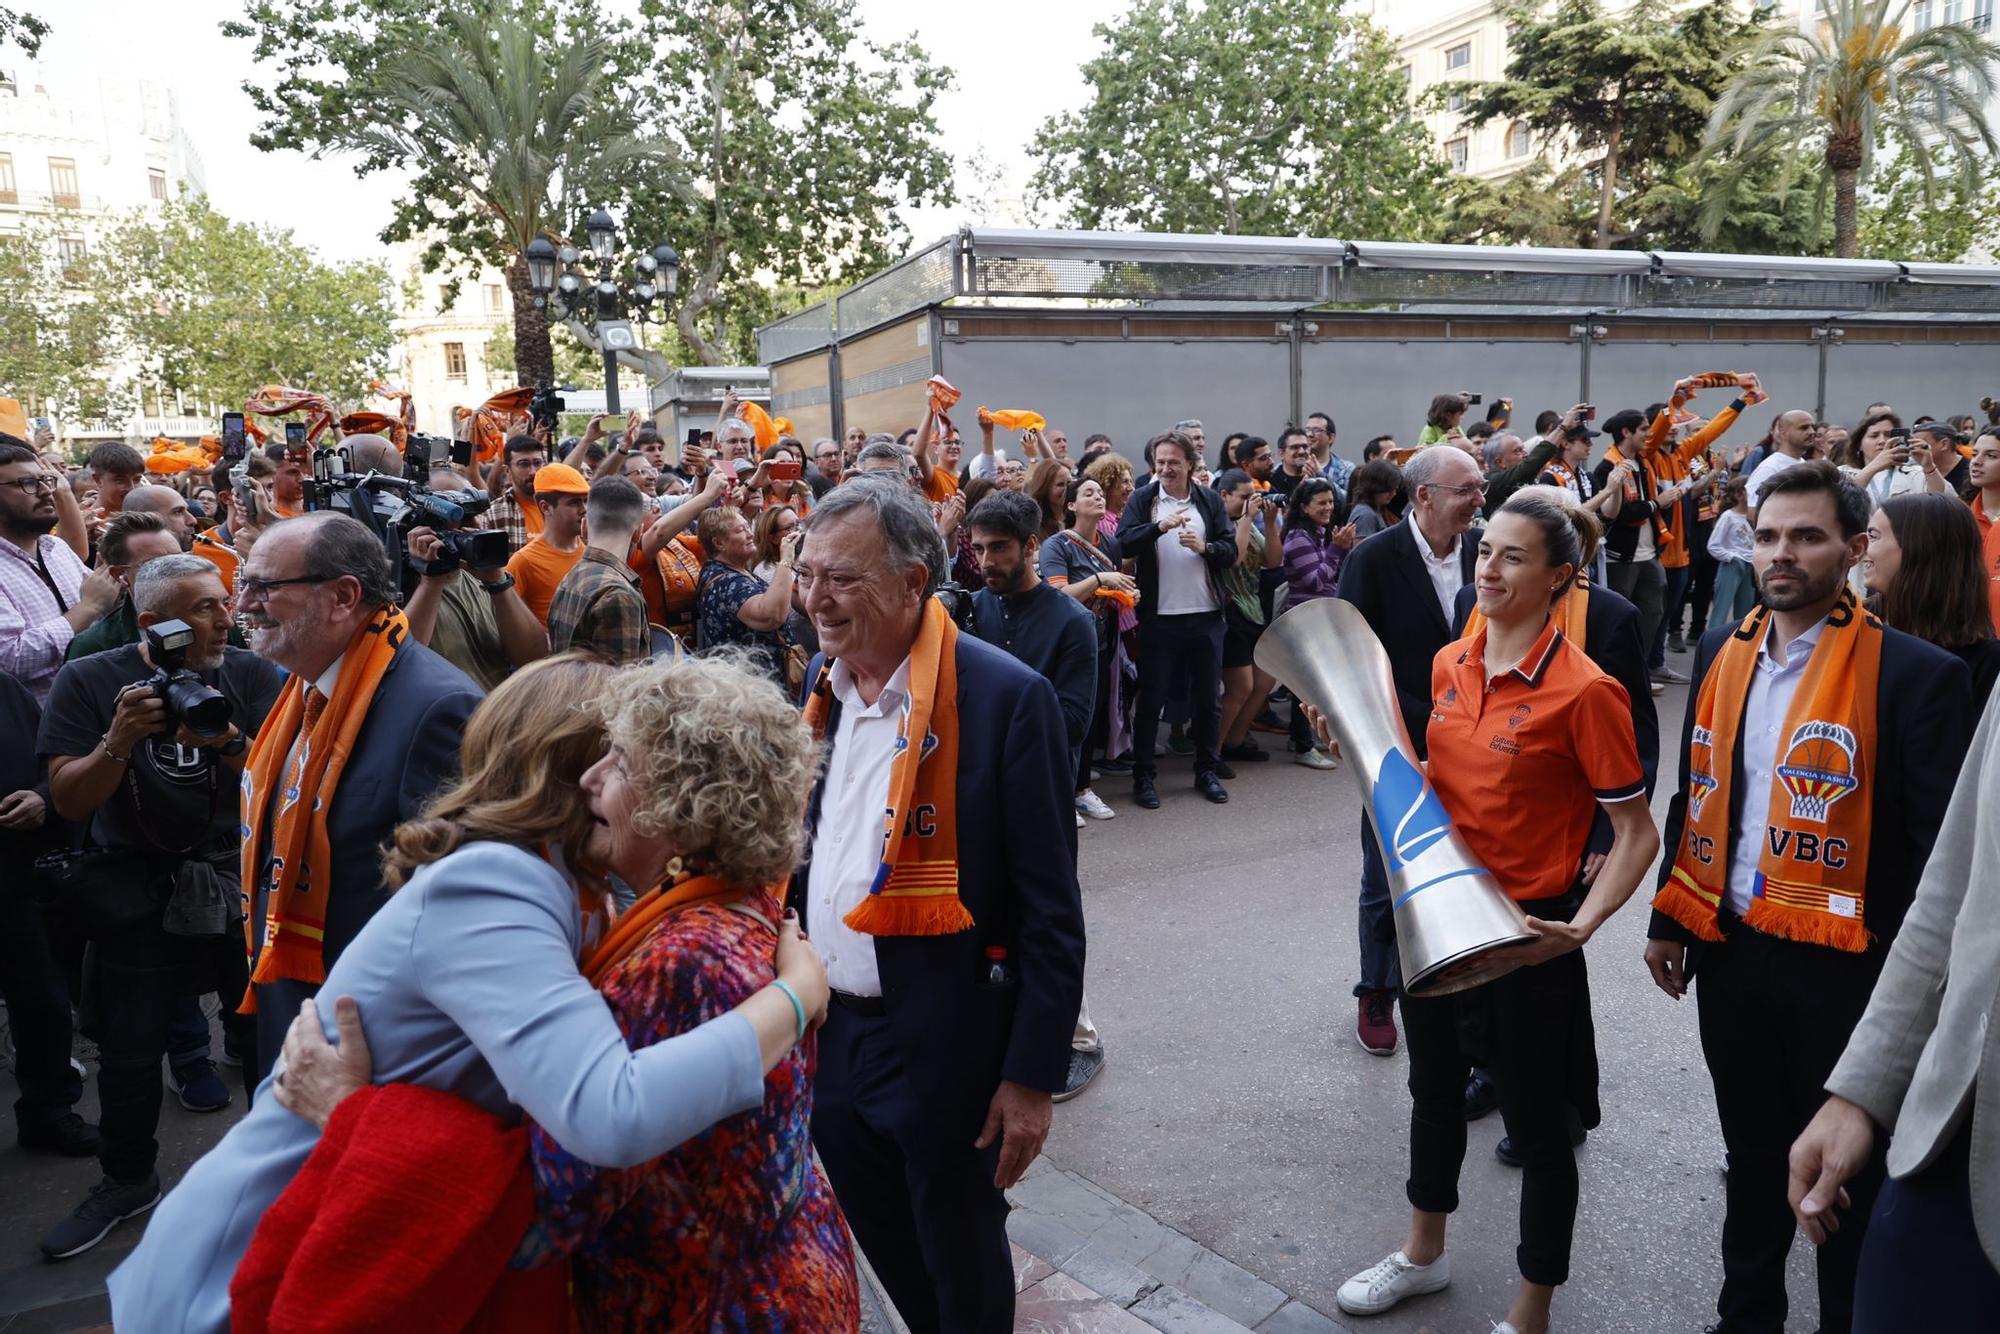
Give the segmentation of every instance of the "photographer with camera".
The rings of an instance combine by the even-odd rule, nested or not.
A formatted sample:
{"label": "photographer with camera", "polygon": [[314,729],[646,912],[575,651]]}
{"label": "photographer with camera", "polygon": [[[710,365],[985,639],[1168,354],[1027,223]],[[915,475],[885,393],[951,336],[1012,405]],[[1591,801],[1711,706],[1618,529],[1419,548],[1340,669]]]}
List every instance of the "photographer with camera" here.
{"label": "photographer with camera", "polygon": [[421,576],[405,607],[412,637],[464,672],[484,691],[492,691],[515,670],[550,653],[547,628],[522,599],[508,570],[505,534],[467,527],[443,528],[433,525],[411,527],[404,537],[408,562]]}
{"label": "photographer with camera", "polygon": [[[240,824],[235,795],[248,746],[280,691],[282,675],[270,662],[228,644],[230,605],[215,566],[198,556],[173,554],[147,561],[131,580],[142,641],[70,661],[55,679],[36,745],[48,764],[52,806],[63,818],[88,823],[88,840],[52,876],[60,909],[77,917],[92,937],[89,977],[99,1027],[102,1182],[41,1241],[48,1259],[68,1258],[96,1245],[118,1222],[149,1209],[161,1194],[156,1168],[162,1058],[168,1054],[170,1023],[184,998],[214,989],[228,1002],[241,994],[248,978],[241,944]],[[204,1051],[173,1075],[177,1089],[204,1085],[207,1105],[224,1105],[228,1097]],[[248,1021],[229,1014],[240,1048],[250,1040]]]}

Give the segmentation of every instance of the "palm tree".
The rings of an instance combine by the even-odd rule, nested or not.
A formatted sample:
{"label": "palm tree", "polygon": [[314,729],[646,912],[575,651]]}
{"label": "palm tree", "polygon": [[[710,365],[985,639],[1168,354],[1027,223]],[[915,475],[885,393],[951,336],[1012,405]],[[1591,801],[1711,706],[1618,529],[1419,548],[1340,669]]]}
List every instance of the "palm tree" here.
{"label": "palm tree", "polygon": [[[1713,237],[1741,176],[1776,152],[1791,165],[1818,155],[1834,190],[1835,254],[1853,258],[1857,248],[1857,192],[1886,137],[1917,147],[1936,142],[1949,148],[1968,193],[1975,187],[1980,153],[2000,153],[1985,107],[1999,84],[2000,49],[1963,23],[1911,31],[1906,25],[1910,0],[1819,0],[1818,17],[1800,30],[1768,34],[1753,45],[1747,65],[1724,90],[1711,115],[1702,156],[1730,155],[1704,208],[1703,231]],[[1930,154],[1919,151],[1927,194],[1933,183]]]}
{"label": "palm tree", "polygon": [[476,201],[491,230],[478,240],[503,261],[513,302],[515,363],[519,384],[553,380],[553,358],[544,303],[532,291],[524,251],[539,235],[561,235],[566,220],[581,217],[590,192],[616,189],[615,173],[644,169],[679,182],[670,145],[637,134],[615,91],[606,87],[607,43],[579,33],[559,42],[546,37],[499,0],[485,0],[477,13],[451,12],[422,40],[386,63],[370,78],[366,96],[376,115],[333,145],[410,163],[418,175],[411,187],[420,197]]}

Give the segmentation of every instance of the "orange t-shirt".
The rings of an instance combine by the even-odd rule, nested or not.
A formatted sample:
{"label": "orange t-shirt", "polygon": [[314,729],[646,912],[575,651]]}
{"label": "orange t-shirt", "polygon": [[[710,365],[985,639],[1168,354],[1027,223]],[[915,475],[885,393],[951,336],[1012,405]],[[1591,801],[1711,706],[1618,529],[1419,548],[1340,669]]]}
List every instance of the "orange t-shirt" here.
{"label": "orange t-shirt", "polygon": [[961,489],[956,475],[941,467],[934,467],[923,489],[928,499],[935,503],[942,503],[951,496],[959,493]]}
{"label": "orange t-shirt", "polygon": [[1598,803],[1645,798],[1645,790],[1627,691],[1560,634],[1553,617],[1521,665],[1489,681],[1483,661],[1486,630],[1446,646],[1434,657],[1428,742],[1431,784],[1471,850],[1510,897],[1522,901],[1561,897],[1576,883]]}
{"label": "orange t-shirt", "polygon": [[580,539],[573,550],[566,552],[556,549],[542,537],[535,537],[509,559],[506,569],[515,579],[519,595],[544,625],[554,594],[568,572],[580,559],[584,546]]}
{"label": "orange t-shirt", "polygon": [[1971,503],[1971,510],[1980,527],[1982,538],[1983,560],[1988,578],[1989,605],[1996,630],[2000,630],[2000,515],[1990,517],[1985,513],[1982,494],[1975,493]]}

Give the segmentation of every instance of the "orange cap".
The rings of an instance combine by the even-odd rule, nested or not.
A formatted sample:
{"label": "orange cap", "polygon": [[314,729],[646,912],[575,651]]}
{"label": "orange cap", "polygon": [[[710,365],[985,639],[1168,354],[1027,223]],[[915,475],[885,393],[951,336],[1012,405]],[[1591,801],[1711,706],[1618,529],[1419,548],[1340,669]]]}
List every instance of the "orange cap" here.
{"label": "orange cap", "polygon": [[571,494],[588,496],[589,492],[588,482],[578,470],[561,463],[548,463],[536,471],[534,482],[534,488],[537,495],[548,494]]}

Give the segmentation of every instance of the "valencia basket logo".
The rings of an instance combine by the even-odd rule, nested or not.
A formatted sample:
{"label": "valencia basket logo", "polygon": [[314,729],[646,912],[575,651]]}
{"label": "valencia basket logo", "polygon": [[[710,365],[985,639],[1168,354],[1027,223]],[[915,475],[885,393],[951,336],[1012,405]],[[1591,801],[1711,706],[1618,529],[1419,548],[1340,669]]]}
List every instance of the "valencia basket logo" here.
{"label": "valencia basket logo", "polygon": [[1838,724],[1809,719],[1795,729],[1776,772],[1790,797],[1791,817],[1825,824],[1829,807],[1859,787],[1855,771],[1856,740],[1851,730]]}

